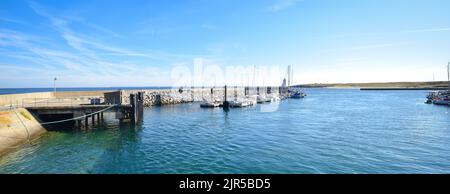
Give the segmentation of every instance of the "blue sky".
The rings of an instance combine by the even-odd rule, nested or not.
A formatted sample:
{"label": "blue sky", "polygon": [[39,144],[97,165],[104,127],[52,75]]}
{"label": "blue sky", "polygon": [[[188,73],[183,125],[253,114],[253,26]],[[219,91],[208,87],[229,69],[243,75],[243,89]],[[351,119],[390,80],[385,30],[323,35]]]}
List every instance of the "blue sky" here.
{"label": "blue sky", "polygon": [[[450,58],[450,1],[446,0],[234,0],[132,0],[122,1],[116,0],[36,1],[0,0],[0,87],[52,87],[53,77],[57,75],[59,87],[110,86],[168,86],[174,83],[173,71],[175,67],[183,66],[193,69],[194,59],[202,59],[205,64],[213,64],[223,68],[234,66],[278,67],[283,71],[288,64],[294,67],[294,82],[300,83],[367,82],[402,81],[428,81],[433,79],[446,80],[446,65]],[[276,80],[285,75],[278,72]]]}

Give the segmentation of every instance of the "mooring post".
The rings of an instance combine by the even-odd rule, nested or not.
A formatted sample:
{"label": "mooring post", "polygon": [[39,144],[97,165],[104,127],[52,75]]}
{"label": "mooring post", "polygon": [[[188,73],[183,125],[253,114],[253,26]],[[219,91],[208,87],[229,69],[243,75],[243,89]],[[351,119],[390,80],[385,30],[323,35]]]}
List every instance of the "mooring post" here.
{"label": "mooring post", "polygon": [[223,108],[224,110],[228,110],[229,108],[229,102],[227,100],[227,87],[225,84],[224,91],[224,97]]}
{"label": "mooring post", "polygon": [[161,106],[162,104],[162,99],[161,94],[157,94],[156,96],[155,94],[155,105]]}
{"label": "mooring post", "polygon": [[80,118],[78,121],[77,119],[77,127],[80,128],[82,127],[82,122]]}
{"label": "mooring post", "polygon": [[136,123],[140,121],[143,115],[143,108],[144,94],[143,92],[139,92],[136,94],[130,94],[130,100],[131,106],[132,106],[130,115],[131,125],[135,125]]}
{"label": "mooring post", "polygon": [[194,86],[191,86],[191,98],[192,102],[196,101],[194,99]]}
{"label": "mooring post", "polygon": [[143,117],[143,108],[144,96],[144,92],[138,92],[137,104],[138,108],[138,114],[137,121],[140,121]]}
{"label": "mooring post", "polygon": [[130,119],[130,123],[131,125],[135,125],[136,123],[136,111],[137,113],[136,108],[137,110],[136,103],[137,105],[136,100],[136,95],[134,94],[130,94],[130,100],[131,108]]}
{"label": "mooring post", "polygon": [[88,125],[88,120],[89,116],[85,116],[85,126],[87,129]]}
{"label": "mooring post", "polygon": [[214,88],[211,88],[210,91],[210,97],[212,101],[214,98]]}
{"label": "mooring post", "polygon": [[257,95],[260,95],[260,90],[259,85],[256,89],[257,91]]}
{"label": "mooring post", "polygon": [[119,118],[119,125],[123,125],[123,119],[121,118]]}
{"label": "mooring post", "polygon": [[97,115],[97,122],[100,123],[101,123],[100,120],[101,122],[100,117],[100,113],[95,114]]}

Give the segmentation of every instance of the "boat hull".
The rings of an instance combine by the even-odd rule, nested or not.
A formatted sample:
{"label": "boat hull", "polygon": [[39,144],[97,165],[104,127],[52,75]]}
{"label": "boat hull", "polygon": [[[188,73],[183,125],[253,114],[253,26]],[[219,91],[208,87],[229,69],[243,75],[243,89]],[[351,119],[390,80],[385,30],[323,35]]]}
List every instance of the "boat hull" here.
{"label": "boat hull", "polygon": [[200,107],[203,108],[215,108],[220,106],[221,105],[220,103],[212,102],[204,102],[200,104]]}
{"label": "boat hull", "polygon": [[434,99],[433,104],[438,105],[449,105],[450,101],[446,100],[435,100]]}

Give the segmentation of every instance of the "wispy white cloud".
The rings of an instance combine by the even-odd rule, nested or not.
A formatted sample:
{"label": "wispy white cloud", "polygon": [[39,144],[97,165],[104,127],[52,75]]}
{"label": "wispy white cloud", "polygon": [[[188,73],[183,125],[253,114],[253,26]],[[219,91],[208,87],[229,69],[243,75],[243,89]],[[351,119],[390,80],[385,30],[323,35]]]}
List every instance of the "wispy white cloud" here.
{"label": "wispy white cloud", "polygon": [[12,23],[19,24],[26,24],[26,22],[20,20],[3,17],[0,17],[0,21]]}
{"label": "wispy white cloud", "polygon": [[276,12],[281,11],[290,7],[293,6],[299,2],[304,1],[302,0],[276,0],[276,2],[267,8],[267,11],[270,12]]}
{"label": "wispy white cloud", "polygon": [[[72,30],[69,25],[71,21],[67,20],[51,15],[45,8],[40,5],[35,3],[31,3],[30,5],[36,13],[50,20],[52,24],[56,31],[60,32],[61,36],[66,40],[69,46],[78,51],[88,55],[90,54],[124,56],[138,57],[154,59],[173,58],[180,58],[193,57],[192,55],[182,54],[178,54],[168,53],[160,51],[133,51],[123,48],[116,47],[104,44],[94,40],[82,34],[80,34]],[[87,22],[80,18],[71,16],[70,19],[78,21],[104,32],[107,32],[117,37],[121,36],[107,29],[91,23]]]}
{"label": "wispy white cloud", "polygon": [[431,28],[413,29],[411,30],[395,31],[383,33],[368,33],[365,35],[399,35],[404,34],[421,33],[439,32],[441,32],[450,31],[450,27],[445,27],[441,28]]}
{"label": "wispy white cloud", "polygon": [[450,27],[445,27],[447,28],[429,28],[421,29],[411,30],[400,32],[398,33],[416,33],[431,32],[437,32],[450,31]]}
{"label": "wispy white cloud", "polygon": [[84,19],[85,18],[75,17],[71,17],[71,21],[75,21],[81,24],[104,34],[111,36],[111,37],[120,38],[123,36],[109,29],[94,23],[89,22]]}
{"label": "wispy white cloud", "polygon": [[[169,69],[173,63],[190,63],[197,55],[171,53],[157,50],[143,50],[137,51],[105,44],[92,37],[73,28],[72,24],[80,24],[89,27],[118,39],[122,38],[120,35],[100,26],[85,21],[81,18],[69,16],[61,16],[55,11],[34,2],[29,2],[29,5],[36,14],[46,19],[51,28],[59,36],[47,36],[41,37],[30,33],[7,29],[0,29],[0,53],[3,57],[16,59],[15,64],[0,64],[0,68],[5,71],[0,72],[1,80],[6,80],[26,74],[40,80],[57,75],[63,75],[64,79],[59,79],[60,83],[64,83],[65,78],[67,86],[82,86],[88,85],[93,86],[144,85],[170,85],[170,74]],[[6,83],[0,83],[0,87],[12,87]],[[62,45],[59,41],[55,39],[63,39]],[[97,85],[89,84],[94,81]]]}
{"label": "wispy white cloud", "polygon": [[374,49],[378,49],[400,45],[397,43],[379,43],[377,44],[372,44],[362,45],[351,47],[346,47],[334,49],[325,50],[328,51],[348,51],[363,50]]}
{"label": "wispy white cloud", "polygon": [[41,73],[45,72],[44,70],[37,68],[27,67],[15,65],[7,64],[0,64],[0,68],[1,68],[3,72],[6,71],[10,72],[13,71],[23,72],[24,71],[31,71],[39,73]]}
{"label": "wispy white cloud", "polygon": [[356,34],[352,34],[338,35],[334,37],[342,38],[340,37],[357,36],[381,36],[398,35],[411,34],[428,33],[432,33],[445,32],[450,31],[450,27],[443,27],[439,28],[426,28],[418,29],[402,30],[396,31],[378,32],[360,33]]}

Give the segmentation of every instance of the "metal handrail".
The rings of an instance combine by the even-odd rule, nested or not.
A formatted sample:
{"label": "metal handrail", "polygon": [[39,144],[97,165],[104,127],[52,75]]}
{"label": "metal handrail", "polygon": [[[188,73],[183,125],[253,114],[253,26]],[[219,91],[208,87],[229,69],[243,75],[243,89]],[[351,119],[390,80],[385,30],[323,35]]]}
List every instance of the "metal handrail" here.
{"label": "metal handrail", "polygon": [[65,105],[70,106],[84,104],[89,104],[92,102],[89,100],[96,98],[96,99],[100,99],[100,101],[104,101],[104,97],[100,96],[82,96],[78,97],[58,98],[26,98],[22,99],[22,103],[21,104],[17,104],[17,107],[27,107],[48,106],[52,106]]}

